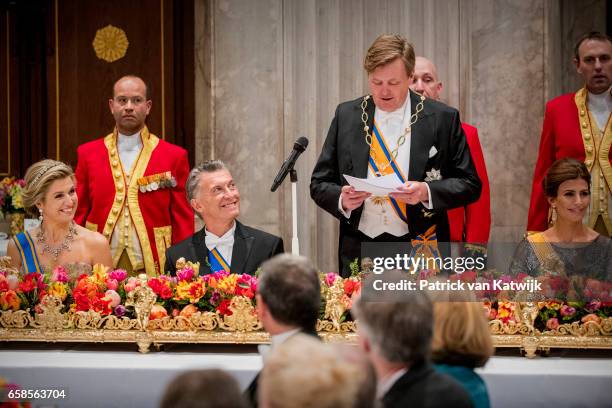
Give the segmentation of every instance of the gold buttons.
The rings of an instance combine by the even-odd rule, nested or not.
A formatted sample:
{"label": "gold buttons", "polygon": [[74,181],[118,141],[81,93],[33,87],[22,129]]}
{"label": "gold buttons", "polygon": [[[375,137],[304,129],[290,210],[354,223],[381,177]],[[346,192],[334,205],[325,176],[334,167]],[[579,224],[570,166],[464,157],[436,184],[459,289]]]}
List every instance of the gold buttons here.
{"label": "gold buttons", "polygon": [[117,167],[119,163],[118,162],[117,160],[113,160],[112,165],[113,167]]}
{"label": "gold buttons", "polygon": [[109,225],[112,225],[113,221],[113,220],[109,218],[107,221],[108,226]]}
{"label": "gold buttons", "polygon": [[582,122],[582,126],[583,128],[587,128],[588,126],[587,122]]}
{"label": "gold buttons", "polygon": [[115,199],[116,202],[121,202],[122,198],[122,197],[121,195],[117,195]]}
{"label": "gold buttons", "polygon": [[584,140],[589,140],[591,136],[590,133],[585,133],[584,138],[586,139]]}
{"label": "gold buttons", "polygon": [[591,146],[587,146],[586,149],[587,152],[590,153],[593,151],[593,147]]}
{"label": "gold buttons", "polygon": [[115,176],[118,180],[121,176],[121,172],[120,171],[116,171],[115,174]]}
{"label": "gold buttons", "polygon": [[580,116],[585,116],[585,114],[586,114],[584,110],[581,109],[580,112]]}
{"label": "gold buttons", "polygon": [[117,152],[116,153],[116,149],[112,149],[111,152],[111,156],[116,156]]}
{"label": "gold buttons", "polygon": [[590,167],[592,163],[592,160],[588,159],[590,160],[586,160],[585,163],[585,165],[588,167]]}
{"label": "gold buttons", "polygon": [[113,208],[112,213],[116,215],[117,215],[119,211],[118,208]]}

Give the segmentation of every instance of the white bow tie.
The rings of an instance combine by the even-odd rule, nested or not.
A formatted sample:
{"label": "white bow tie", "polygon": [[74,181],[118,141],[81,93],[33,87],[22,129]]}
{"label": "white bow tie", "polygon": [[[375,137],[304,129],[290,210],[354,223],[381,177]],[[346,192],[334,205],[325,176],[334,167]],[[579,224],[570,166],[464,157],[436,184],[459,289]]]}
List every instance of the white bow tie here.
{"label": "white bow tie", "polygon": [[381,121],[387,122],[391,120],[395,120],[402,121],[403,119],[403,109],[398,109],[398,110],[391,112],[386,112],[381,110],[379,116]]}
{"label": "white bow tie", "polygon": [[233,234],[232,236],[231,234],[225,237],[216,237],[209,235],[206,236],[206,245],[212,248],[225,244],[232,244],[234,240]]}

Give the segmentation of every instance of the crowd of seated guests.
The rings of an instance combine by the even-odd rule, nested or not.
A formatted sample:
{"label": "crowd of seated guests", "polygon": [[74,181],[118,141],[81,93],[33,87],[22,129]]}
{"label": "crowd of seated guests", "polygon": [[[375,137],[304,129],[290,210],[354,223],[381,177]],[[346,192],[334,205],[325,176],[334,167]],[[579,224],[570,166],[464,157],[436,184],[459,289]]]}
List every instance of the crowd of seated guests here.
{"label": "crowd of seated guests", "polygon": [[[319,305],[319,285],[315,269],[307,259],[284,253],[262,264],[260,279],[262,292],[258,298],[261,304],[258,311],[266,329],[273,334],[271,348],[263,355],[264,367],[245,393],[241,394],[235,381],[225,374],[219,374],[210,379],[210,371],[185,373],[170,385],[163,400],[162,408],[256,406],[267,408],[289,407],[294,408],[323,407],[337,408],[394,407],[489,407],[489,400],[485,383],[474,371],[475,367],[483,366],[494,351],[482,305],[475,302],[434,301],[423,291],[407,291],[400,301],[372,302],[361,297],[354,302],[352,311],[358,322],[358,346],[323,343],[312,332],[312,322],[316,320],[319,309],[305,300],[314,298]],[[283,302],[282,313],[269,287],[278,287],[282,293],[303,293],[301,301]]]}

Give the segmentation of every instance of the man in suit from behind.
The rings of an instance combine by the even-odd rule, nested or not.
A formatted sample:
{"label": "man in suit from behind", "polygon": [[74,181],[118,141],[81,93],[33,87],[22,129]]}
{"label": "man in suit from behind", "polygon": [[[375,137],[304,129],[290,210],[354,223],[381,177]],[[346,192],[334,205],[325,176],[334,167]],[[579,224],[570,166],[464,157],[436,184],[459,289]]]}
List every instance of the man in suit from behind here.
{"label": "man in suit from behind", "polygon": [[378,379],[377,396],[384,408],[415,406],[427,408],[438,407],[471,407],[472,403],[467,393],[460,384],[447,375],[437,373],[430,362],[430,352],[433,329],[433,310],[432,303],[423,291],[405,291],[399,301],[378,301],[364,294],[354,304],[352,312],[358,323],[358,344],[373,364]]}
{"label": "man in suit from behind", "polygon": [[[321,300],[319,276],[315,268],[307,258],[290,254],[281,254],[263,263],[261,269],[256,297],[258,316],[265,330],[271,334],[271,347],[275,348],[297,333],[303,333],[316,336],[316,325],[319,314]],[[246,395],[253,407],[257,406],[257,389],[259,373],[246,390]]]}
{"label": "man in suit from behind", "polygon": [[176,261],[180,258],[193,262],[200,262],[200,275],[223,270],[239,274],[254,274],[263,261],[283,252],[283,242],[281,238],[265,232],[242,224],[237,219],[240,213],[240,193],[229,171],[221,160],[209,160],[191,170],[186,183],[187,199],[206,226],[190,237],[169,248],[166,253],[165,272],[174,275],[176,271]]}

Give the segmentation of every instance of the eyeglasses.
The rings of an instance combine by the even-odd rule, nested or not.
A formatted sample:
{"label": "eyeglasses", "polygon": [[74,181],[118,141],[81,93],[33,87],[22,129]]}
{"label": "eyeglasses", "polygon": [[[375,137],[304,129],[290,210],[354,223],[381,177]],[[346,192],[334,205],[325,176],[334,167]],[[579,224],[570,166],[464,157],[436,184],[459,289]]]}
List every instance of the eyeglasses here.
{"label": "eyeglasses", "polygon": [[133,105],[137,106],[146,102],[144,97],[138,96],[137,96],[130,98],[123,96],[119,96],[114,98],[114,101],[118,104],[122,106],[126,105],[130,100],[132,104]]}

